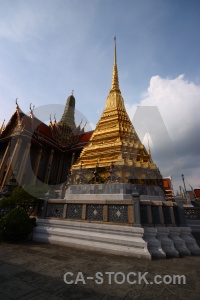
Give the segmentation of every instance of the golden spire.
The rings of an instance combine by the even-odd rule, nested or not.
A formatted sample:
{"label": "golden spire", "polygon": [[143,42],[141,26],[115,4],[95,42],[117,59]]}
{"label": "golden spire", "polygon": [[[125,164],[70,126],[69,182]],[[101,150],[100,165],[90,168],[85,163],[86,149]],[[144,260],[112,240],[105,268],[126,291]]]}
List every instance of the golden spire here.
{"label": "golden spire", "polygon": [[116,37],[114,37],[114,62],[113,69],[112,80],[112,84],[110,92],[119,92],[121,95],[121,92],[119,88],[118,72],[117,66],[117,62],[116,47]]}
{"label": "golden spire", "polygon": [[114,38],[114,65],[117,65],[117,61],[116,50],[116,35]]}
{"label": "golden spire", "polygon": [[134,176],[132,171],[136,169],[138,178],[146,178],[149,171],[149,169],[154,179],[155,177],[160,175],[159,171],[153,162],[150,155],[150,148],[148,155],[147,151],[141,143],[127,113],[119,87],[117,66],[116,45],[116,37],[114,40],[114,61],[112,81],[112,85],[108,96],[106,100],[106,105],[93,133],[88,144],[83,149],[77,161],[73,165],[71,170],[75,177],[74,178],[80,177],[80,165],[84,172],[85,178],[90,182],[92,173],[96,172],[96,168],[98,167],[101,173],[102,180],[107,180],[110,175],[110,166],[115,165],[115,174],[120,181],[121,182],[127,182],[129,177]]}

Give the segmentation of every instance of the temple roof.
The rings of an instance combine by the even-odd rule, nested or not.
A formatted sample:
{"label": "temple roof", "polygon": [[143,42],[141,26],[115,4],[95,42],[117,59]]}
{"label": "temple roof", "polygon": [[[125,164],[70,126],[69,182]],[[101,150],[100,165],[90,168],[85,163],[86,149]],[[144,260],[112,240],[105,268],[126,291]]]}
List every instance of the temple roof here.
{"label": "temple roof", "polygon": [[[10,139],[16,136],[25,136],[31,138],[33,142],[40,143],[41,141],[45,144],[51,145],[51,147],[59,148],[59,146],[53,135],[52,129],[47,125],[35,117],[31,108],[30,116],[26,115],[17,104],[16,109],[6,126],[2,125],[0,133],[0,142],[2,142],[6,139]],[[76,148],[80,148],[84,146],[88,141],[91,133],[79,132],[78,138],[74,140],[76,140]],[[65,148],[67,147],[62,147]]]}

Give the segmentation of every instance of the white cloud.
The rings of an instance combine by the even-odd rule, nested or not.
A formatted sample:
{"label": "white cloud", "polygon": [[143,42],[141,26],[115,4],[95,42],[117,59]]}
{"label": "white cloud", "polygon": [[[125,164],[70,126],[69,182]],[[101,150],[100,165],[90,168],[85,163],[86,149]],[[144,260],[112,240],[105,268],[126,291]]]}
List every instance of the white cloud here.
{"label": "white cloud", "polygon": [[194,83],[186,81],[183,74],[174,79],[164,79],[158,76],[153,76],[150,81],[150,85],[147,91],[146,95],[141,101],[140,105],[152,106],[156,106],[158,107],[165,124],[172,139],[182,138],[189,133],[195,128],[193,127],[199,126],[199,108],[200,90],[200,86],[194,84]]}
{"label": "white cloud", "polygon": [[[199,163],[200,159],[200,137],[199,133],[200,129],[199,106],[200,102],[200,86],[186,80],[184,75],[182,74],[174,79],[166,78],[162,78],[159,76],[153,76],[150,81],[150,84],[146,92],[144,93],[140,102],[132,105],[126,104],[127,110],[132,121],[137,106],[157,106],[163,119],[163,120],[173,144],[176,153],[173,159],[173,171],[175,175],[175,181],[178,182],[178,176],[184,172],[188,181],[191,183],[198,185],[199,177],[199,171],[200,167]],[[161,160],[158,165],[164,171],[163,175],[166,176],[170,171],[172,160]],[[156,152],[155,154],[155,161],[156,159]]]}

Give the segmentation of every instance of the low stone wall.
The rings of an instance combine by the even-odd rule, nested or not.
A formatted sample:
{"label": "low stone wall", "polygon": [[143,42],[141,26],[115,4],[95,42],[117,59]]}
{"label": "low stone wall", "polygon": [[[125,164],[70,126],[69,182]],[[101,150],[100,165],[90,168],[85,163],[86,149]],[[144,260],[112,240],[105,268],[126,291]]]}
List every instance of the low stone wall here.
{"label": "low stone wall", "polygon": [[132,225],[135,223],[134,216],[134,204],[133,200],[124,200],[123,202],[118,200],[89,200],[91,201],[83,200],[49,200],[48,203],[46,215],[46,218],[50,218],[68,220],[72,220],[90,222],[96,222],[100,223],[101,222],[105,223],[114,224]]}
{"label": "low stone wall", "polygon": [[160,201],[144,200],[140,200],[140,211],[141,225],[144,226],[154,227],[157,226],[185,226],[185,221],[183,209],[177,205],[177,203],[170,201]]}
{"label": "low stone wall", "polygon": [[191,227],[192,233],[197,242],[197,243],[200,247],[200,207],[184,207],[184,212],[186,220],[186,222],[187,226]]}
{"label": "low stone wall", "polygon": [[103,194],[101,200],[89,200],[53,199],[46,201],[46,207],[43,211],[43,217],[38,220],[38,226],[35,228],[33,238],[34,240],[76,247],[85,249],[131,256],[149,258],[147,259],[156,258],[175,257],[191,255],[200,255],[200,250],[194,238],[191,233],[191,228],[185,225],[185,221],[184,210],[175,203],[170,201],[140,200],[140,195],[136,192],[131,194],[132,200],[106,200],[108,194]]}

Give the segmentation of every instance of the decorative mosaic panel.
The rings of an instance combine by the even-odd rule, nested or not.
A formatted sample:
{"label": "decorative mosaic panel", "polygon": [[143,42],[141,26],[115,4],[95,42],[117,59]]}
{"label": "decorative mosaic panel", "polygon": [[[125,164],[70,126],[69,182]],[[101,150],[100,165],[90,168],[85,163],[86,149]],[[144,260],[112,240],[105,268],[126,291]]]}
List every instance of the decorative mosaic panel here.
{"label": "decorative mosaic panel", "polygon": [[194,207],[195,208],[190,207],[192,208],[185,208],[184,211],[186,219],[193,220],[200,220],[200,208]]}
{"label": "decorative mosaic panel", "polygon": [[103,205],[92,205],[91,204],[87,205],[86,219],[89,220],[94,220],[103,221]]}
{"label": "decorative mosaic panel", "polygon": [[128,223],[128,206],[126,205],[109,205],[108,208],[108,222],[115,222],[124,223]]}
{"label": "decorative mosaic panel", "polygon": [[172,224],[171,216],[170,211],[170,207],[168,206],[163,206],[162,209],[163,207],[163,211],[164,223],[167,224]]}
{"label": "decorative mosaic panel", "polygon": [[64,217],[63,216],[63,212],[64,206],[65,205],[61,204],[50,203],[48,204],[47,217],[60,218]]}
{"label": "decorative mosaic panel", "polygon": [[147,205],[140,205],[140,210],[141,224],[148,224],[148,216],[147,209]]}
{"label": "decorative mosaic panel", "polygon": [[160,217],[159,206],[155,206],[153,205],[151,206],[152,214],[152,222],[154,225],[159,224],[161,224]]}
{"label": "decorative mosaic panel", "polygon": [[69,219],[82,219],[82,209],[83,205],[81,204],[68,204],[67,207],[67,213],[66,218]]}

